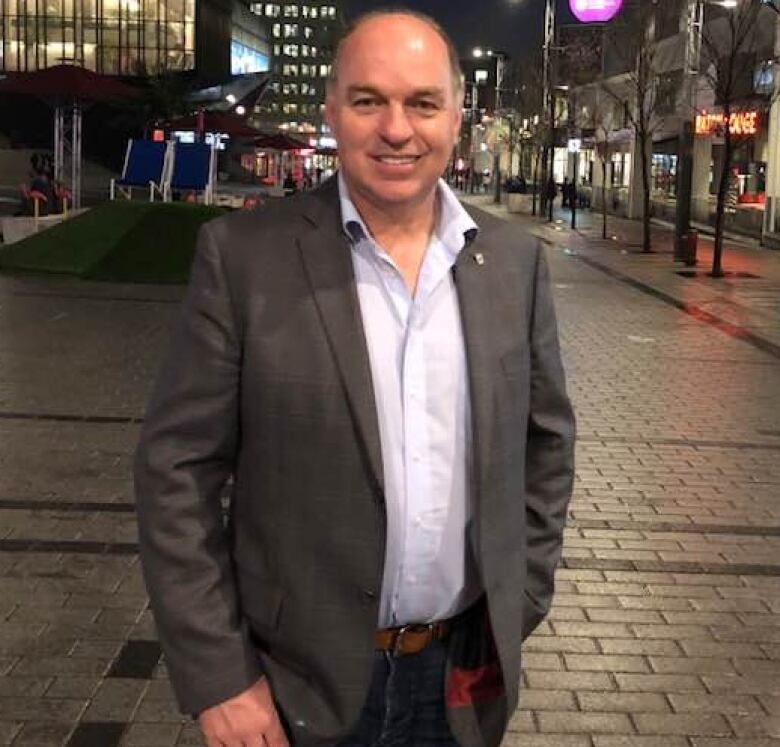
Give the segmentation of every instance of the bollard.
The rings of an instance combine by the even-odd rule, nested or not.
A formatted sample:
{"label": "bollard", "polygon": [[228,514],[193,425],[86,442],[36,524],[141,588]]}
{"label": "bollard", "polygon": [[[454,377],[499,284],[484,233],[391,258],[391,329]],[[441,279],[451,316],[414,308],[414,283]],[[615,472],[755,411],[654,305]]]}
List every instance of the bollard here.
{"label": "bollard", "polygon": [[686,235],[686,251],[684,259],[686,266],[695,266],[697,263],[697,255],[698,231],[694,229],[689,229]]}

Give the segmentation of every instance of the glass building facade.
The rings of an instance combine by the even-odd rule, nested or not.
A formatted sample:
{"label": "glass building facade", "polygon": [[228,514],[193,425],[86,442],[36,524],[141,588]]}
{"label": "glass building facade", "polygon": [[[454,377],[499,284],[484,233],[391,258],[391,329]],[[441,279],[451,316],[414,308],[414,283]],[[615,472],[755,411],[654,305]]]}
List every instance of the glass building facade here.
{"label": "glass building facade", "polygon": [[196,0],[0,0],[0,71],[33,71],[65,62],[79,64],[100,74],[143,75],[167,71],[192,70],[195,66]]}
{"label": "glass building facade", "polygon": [[336,45],[344,28],[341,4],[321,3],[316,0],[289,0],[285,2],[258,2],[250,4],[252,11],[265,20],[272,45],[271,82],[268,95],[256,112],[257,118],[263,126],[275,127],[296,134],[321,134],[325,131],[324,122],[325,86]]}

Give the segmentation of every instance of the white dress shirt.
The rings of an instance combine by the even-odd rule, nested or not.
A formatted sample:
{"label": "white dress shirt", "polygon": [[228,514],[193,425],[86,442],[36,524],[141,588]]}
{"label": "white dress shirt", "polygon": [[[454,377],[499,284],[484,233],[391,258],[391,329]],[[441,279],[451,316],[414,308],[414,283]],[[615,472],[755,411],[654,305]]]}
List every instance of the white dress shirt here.
{"label": "white dress shirt", "polygon": [[480,594],[470,537],[473,508],[470,488],[471,422],[468,374],[458,298],[451,270],[458,255],[477,226],[443,180],[438,185],[439,218],[422,263],[413,297],[393,259],[374,241],[349,196],[342,175],[338,175],[343,225],[350,241],[358,295],[372,373],[382,450],[387,526],[385,565],[378,624],[379,628],[446,619],[468,607]]}

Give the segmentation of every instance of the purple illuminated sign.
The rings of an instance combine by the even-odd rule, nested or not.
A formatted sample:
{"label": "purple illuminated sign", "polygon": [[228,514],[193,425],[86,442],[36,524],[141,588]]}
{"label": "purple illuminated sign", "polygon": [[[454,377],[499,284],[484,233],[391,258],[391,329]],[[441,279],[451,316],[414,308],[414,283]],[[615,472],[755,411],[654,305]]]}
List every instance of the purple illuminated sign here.
{"label": "purple illuminated sign", "polygon": [[578,20],[585,23],[604,22],[610,21],[620,10],[623,4],[623,0],[569,0],[570,8],[573,13]]}

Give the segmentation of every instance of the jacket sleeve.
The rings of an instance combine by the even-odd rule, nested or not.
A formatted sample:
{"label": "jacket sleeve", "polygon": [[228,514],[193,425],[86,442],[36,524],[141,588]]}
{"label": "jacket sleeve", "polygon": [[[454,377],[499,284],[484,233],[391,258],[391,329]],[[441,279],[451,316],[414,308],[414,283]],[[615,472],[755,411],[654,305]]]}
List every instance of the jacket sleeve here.
{"label": "jacket sleeve", "polygon": [[226,481],[232,473],[238,447],[241,337],[221,257],[206,225],[200,231],[190,282],[149,406],[135,460],[135,482],[141,562],[159,637],[172,683],[182,711],[193,715],[248,688],[262,674],[240,613],[228,539],[223,526],[221,497]]}
{"label": "jacket sleeve", "polygon": [[531,354],[530,405],[526,460],[527,585],[526,594],[531,602],[524,617],[523,635],[527,636],[539,623],[550,609],[554,587],[554,573],[560,559],[567,509],[573,488],[575,423],[573,411],[566,390],[548,268],[544,250],[539,247],[536,267],[530,337]]}

